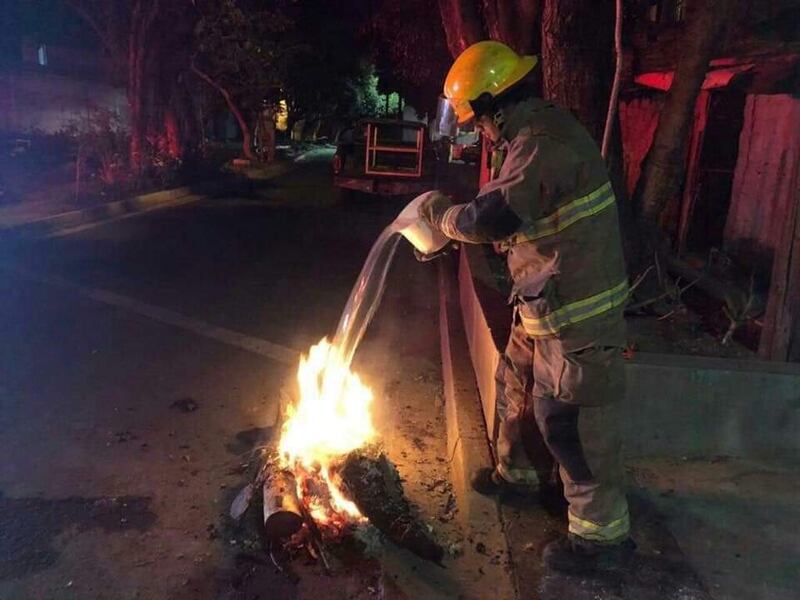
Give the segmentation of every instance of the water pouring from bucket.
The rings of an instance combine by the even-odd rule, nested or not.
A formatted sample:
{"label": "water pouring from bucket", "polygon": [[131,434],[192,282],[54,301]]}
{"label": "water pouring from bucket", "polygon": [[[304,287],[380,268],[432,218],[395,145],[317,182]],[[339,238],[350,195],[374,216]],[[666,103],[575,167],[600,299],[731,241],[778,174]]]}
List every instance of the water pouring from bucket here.
{"label": "water pouring from bucket", "polygon": [[350,369],[353,357],[381,301],[390,267],[401,236],[406,238],[421,255],[432,255],[443,249],[450,241],[418,216],[419,206],[432,191],[413,199],[391,224],[385,228],[372,247],[345,307],[332,342],[325,338],[311,348],[307,356],[302,357],[297,375],[299,395],[283,425],[279,447],[282,468],[292,472],[297,479],[297,495],[319,524],[355,522],[362,517],[347,495],[331,468],[340,457],[373,441],[376,433],[372,420],[373,393]]}
{"label": "water pouring from bucket", "polygon": [[419,206],[423,203],[432,195],[438,193],[431,191],[419,195],[403,209],[393,224],[397,227],[400,234],[404,237],[423,255],[432,255],[443,249],[450,240],[440,232],[432,229],[419,215]]}

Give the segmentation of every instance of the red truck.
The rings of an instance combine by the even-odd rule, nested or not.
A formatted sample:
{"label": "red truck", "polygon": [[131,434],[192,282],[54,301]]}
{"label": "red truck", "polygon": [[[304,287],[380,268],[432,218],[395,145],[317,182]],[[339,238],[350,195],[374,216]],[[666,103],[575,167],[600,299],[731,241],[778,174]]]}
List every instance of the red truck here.
{"label": "red truck", "polygon": [[435,161],[433,149],[427,138],[427,127],[420,122],[380,119],[364,119],[340,133],[336,152],[333,158],[334,184],[341,188],[373,194],[386,195],[418,194],[433,188]]}

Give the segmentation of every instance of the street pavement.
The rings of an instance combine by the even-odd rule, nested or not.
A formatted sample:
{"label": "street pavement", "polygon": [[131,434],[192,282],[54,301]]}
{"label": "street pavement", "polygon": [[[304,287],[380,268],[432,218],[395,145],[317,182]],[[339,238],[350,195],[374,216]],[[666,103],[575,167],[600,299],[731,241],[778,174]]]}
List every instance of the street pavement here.
{"label": "street pavement", "polygon": [[[236,561],[259,552],[232,529],[224,516],[253,459],[253,449],[275,429],[280,388],[294,370],[296,356],[332,330],[373,240],[403,204],[377,198],[343,199],[330,184],[329,164],[310,160],[251,196],[208,199],[94,227],[52,239],[0,242],[0,598],[285,598],[320,597],[314,577],[297,585],[271,567],[263,567],[253,583]],[[365,346],[374,349],[359,359],[378,388],[416,381],[423,387],[412,393],[431,399],[439,387],[435,271],[417,266],[405,247],[384,301],[392,308],[380,317]],[[357,565],[353,578],[340,577],[324,597],[375,597],[381,570]],[[415,442],[444,443],[432,416]],[[446,472],[430,448],[425,463]],[[409,321],[419,324],[416,337],[406,329]]]}
{"label": "street pavement", "polygon": [[[405,199],[355,198],[333,189],[327,155],[310,157],[279,178],[258,183],[248,194],[207,199],[105,223],[49,239],[0,239],[0,599],[314,599],[499,598],[498,570],[510,574],[521,597],[564,598],[704,598],[673,539],[650,507],[634,510],[640,550],[674,558],[668,567],[646,555],[632,578],[607,581],[567,580],[542,573],[539,546],[564,526],[528,501],[506,501],[500,512],[509,542],[496,546],[460,525],[449,472],[439,351],[437,264],[416,262],[407,243],[401,242],[382,305],[355,359],[355,369],[376,392],[376,421],[387,453],[400,471],[406,493],[449,552],[442,570],[388,545],[374,558],[343,548],[331,548],[334,576],[301,554],[292,563],[293,574],[279,572],[268,560],[258,538],[258,517],[253,510],[243,526],[235,526],[227,516],[229,504],[259,464],[258,447],[276,433],[280,391],[295,372],[298,355],[332,331],[374,239],[402,208]],[[755,583],[738,597],[788,598],[789,561],[774,561],[769,597]],[[745,589],[740,580],[718,577],[699,540],[690,545],[720,598],[737,597],[726,592]],[[654,491],[669,499],[677,486],[669,477]],[[705,527],[702,540],[714,539],[714,529]]]}

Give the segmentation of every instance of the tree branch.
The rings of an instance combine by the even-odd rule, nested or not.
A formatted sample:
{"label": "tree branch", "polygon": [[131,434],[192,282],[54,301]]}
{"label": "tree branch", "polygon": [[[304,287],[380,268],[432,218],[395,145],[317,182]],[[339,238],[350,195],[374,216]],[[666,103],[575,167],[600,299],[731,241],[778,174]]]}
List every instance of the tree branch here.
{"label": "tree branch", "polygon": [[623,12],[623,7],[622,0],[616,0],[615,5],[615,22],[614,37],[615,59],[615,69],[614,76],[601,147],[601,154],[604,159],[608,160],[608,155],[614,121],[615,121],[620,90],[623,65],[622,30]]}
{"label": "tree branch", "polygon": [[243,140],[242,150],[245,157],[251,160],[256,159],[252,151],[250,129],[243,115],[238,107],[235,103],[229,91],[210,76],[204,72],[193,63],[190,66],[191,71],[202,80],[219,92],[226,102],[229,109],[236,119],[242,132]]}

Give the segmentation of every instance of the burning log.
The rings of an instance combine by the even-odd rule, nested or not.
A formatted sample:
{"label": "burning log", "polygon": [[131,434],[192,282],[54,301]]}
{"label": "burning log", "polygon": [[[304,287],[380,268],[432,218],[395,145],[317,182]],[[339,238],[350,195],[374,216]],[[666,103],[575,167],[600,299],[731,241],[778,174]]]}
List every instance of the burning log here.
{"label": "burning log", "polygon": [[360,511],[371,523],[394,543],[412,552],[421,558],[440,564],[444,556],[444,550],[430,535],[427,525],[418,519],[404,494],[398,473],[385,454],[364,449],[349,453],[338,468],[339,475],[349,495]]}
{"label": "burning log", "polygon": [[289,538],[301,529],[304,521],[303,510],[297,495],[296,481],[294,476],[291,472],[284,470],[277,470],[265,480],[263,487],[263,508],[265,535],[269,540],[277,540]]}
{"label": "burning log", "polygon": [[[264,486],[264,513],[266,537],[273,539],[292,537],[291,543],[303,542],[318,555],[329,572],[330,568],[325,555],[324,543],[342,539],[356,530],[357,525],[367,520],[391,541],[424,559],[441,564],[445,551],[431,537],[428,525],[418,519],[404,495],[398,474],[388,459],[374,446],[368,446],[378,437],[372,421],[371,406],[374,393],[349,369],[351,356],[345,356],[339,347],[323,340],[310,349],[308,356],[301,358],[297,375],[297,397],[287,390],[282,397],[286,405],[281,432],[274,459],[265,463],[265,470],[280,469]],[[293,536],[302,528],[303,536]]]}

